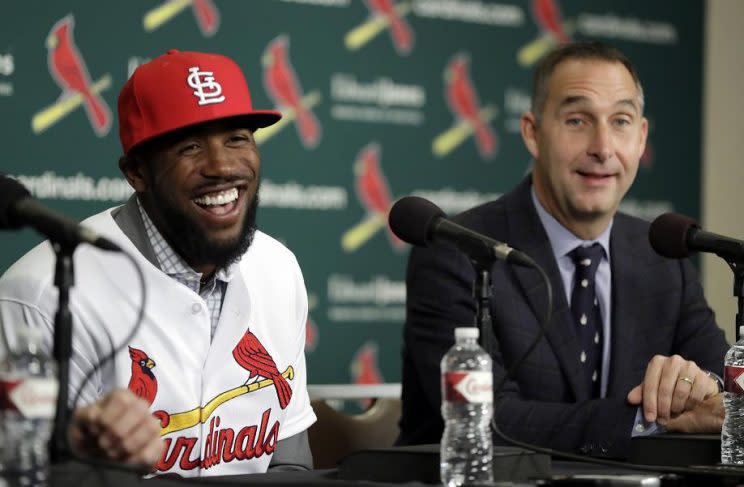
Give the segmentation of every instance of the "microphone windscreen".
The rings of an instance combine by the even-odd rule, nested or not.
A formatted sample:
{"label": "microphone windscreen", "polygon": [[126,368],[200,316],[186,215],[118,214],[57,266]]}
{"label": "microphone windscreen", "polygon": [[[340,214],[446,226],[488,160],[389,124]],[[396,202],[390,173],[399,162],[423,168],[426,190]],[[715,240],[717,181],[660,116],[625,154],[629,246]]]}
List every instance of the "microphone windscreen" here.
{"label": "microphone windscreen", "polygon": [[659,255],[670,258],[683,258],[687,257],[692,253],[687,244],[687,238],[691,229],[700,227],[695,220],[687,216],[675,213],[664,213],[656,218],[649,227],[649,240],[652,247]]}
{"label": "microphone windscreen", "polygon": [[430,228],[438,218],[444,217],[445,213],[437,206],[433,203],[423,198],[414,196],[408,196],[400,199],[394,204],[389,213],[389,225],[394,234],[404,241],[411,244],[419,246],[426,246]]}
{"label": "microphone windscreen", "polygon": [[0,229],[20,228],[21,224],[15,221],[13,208],[16,202],[24,198],[30,197],[29,191],[20,183],[14,179],[0,174]]}

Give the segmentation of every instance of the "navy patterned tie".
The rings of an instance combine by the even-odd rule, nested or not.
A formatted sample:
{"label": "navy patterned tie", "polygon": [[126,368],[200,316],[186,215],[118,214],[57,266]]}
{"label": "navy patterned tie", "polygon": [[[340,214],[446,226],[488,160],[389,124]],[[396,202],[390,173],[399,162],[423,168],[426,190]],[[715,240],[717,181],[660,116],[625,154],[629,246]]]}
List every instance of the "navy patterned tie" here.
{"label": "navy patterned tie", "polygon": [[579,246],[569,253],[575,265],[575,280],[571,300],[571,309],[575,322],[580,349],[578,359],[584,374],[584,379],[592,393],[593,397],[600,397],[602,354],[602,326],[601,315],[595,291],[595,275],[604,252],[599,243],[586,247]]}

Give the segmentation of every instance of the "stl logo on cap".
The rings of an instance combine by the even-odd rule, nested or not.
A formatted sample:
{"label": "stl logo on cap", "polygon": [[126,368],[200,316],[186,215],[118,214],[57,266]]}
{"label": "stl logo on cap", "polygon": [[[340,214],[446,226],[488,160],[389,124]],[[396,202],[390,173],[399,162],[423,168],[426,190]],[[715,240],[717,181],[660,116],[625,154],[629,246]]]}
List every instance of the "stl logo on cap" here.
{"label": "stl logo on cap", "polygon": [[187,79],[188,85],[196,90],[192,93],[199,99],[198,103],[200,106],[218,103],[222,103],[226,99],[222,92],[222,88],[220,84],[216,82],[212,71],[200,71],[200,67],[190,67]]}

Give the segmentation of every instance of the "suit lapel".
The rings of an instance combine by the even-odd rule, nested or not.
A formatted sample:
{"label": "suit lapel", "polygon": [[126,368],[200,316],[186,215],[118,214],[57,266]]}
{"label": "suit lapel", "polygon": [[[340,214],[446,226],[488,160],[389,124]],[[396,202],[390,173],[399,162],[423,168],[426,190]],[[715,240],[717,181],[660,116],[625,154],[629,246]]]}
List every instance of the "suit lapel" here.
{"label": "suit lapel", "polygon": [[[506,217],[510,245],[523,251],[535,260],[548,276],[551,283],[553,295],[552,318],[546,337],[557,357],[564,375],[577,401],[588,399],[591,393],[583,383],[579,360],[580,350],[576,333],[559,270],[550,243],[531,200],[529,177],[506,202]],[[547,296],[542,277],[535,270],[514,266],[514,273],[539,323],[544,319],[547,303]]]}
{"label": "suit lapel", "polygon": [[632,376],[634,351],[637,346],[635,338],[639,324],[634,315],[634,311],[642,301],[641,297],[642,291],[641,287],[632,283],[642,283],[643,279],[638,276],[642,269],[633,254],[633,249],[630,241],[630,237],[624,227],[622,218],[616,217],[610,241],[612,282],[611,361],[608,389],[608,395],[625,395],[635,384],[627,384],[627,378]]}

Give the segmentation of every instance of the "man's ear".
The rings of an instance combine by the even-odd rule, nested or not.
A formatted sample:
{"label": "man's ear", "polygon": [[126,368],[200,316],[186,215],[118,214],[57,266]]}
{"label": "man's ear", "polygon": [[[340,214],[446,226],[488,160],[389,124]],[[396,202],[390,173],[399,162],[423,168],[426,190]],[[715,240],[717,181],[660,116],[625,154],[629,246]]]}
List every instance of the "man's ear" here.
{"label": "man's ear", "polygon": [[539,146],[537,140],[537,121],[533,113],[527,112],[522,115],[520,122],[520,129],[524,144],[529,152],[536,161],[539,154]]}
{"label": "man's ear", "polygon": [[119,167],[125,177],[132,188],[138,193],[143,193],[147,188],[147,183],[144,177],[143,178],[141,163],[140,159],[136,157],[130,157],[123,155],[119,160]]}

